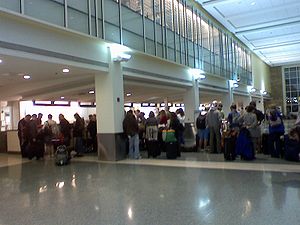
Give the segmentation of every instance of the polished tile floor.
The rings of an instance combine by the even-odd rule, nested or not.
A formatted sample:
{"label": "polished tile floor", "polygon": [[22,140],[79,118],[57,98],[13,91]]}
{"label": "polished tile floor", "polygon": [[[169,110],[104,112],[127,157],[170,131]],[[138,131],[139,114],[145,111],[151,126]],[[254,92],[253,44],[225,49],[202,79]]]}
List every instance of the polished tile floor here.
{"label": "polished tile floor", "polygon": [[[92,157],[84,157],[80,159],[73,160],[70,165],[62,167],[55,166],[53,160],[35,161],[22,160],[17,156],[0,154],[0,225],[23,225],[74,224],[86,225],[90,224],[119,225],[127,224],[142,225],[152,224],[159,225],[186,225],[190,224],[233,225],[238,224],[295,225],[299,224],[300,192],[300,177],[299,164],[255,164],[256,170],[250,170],[242,167],[251,163],[202,162],[178,160],[126,160],[115,163],[96,162]],[[275,169],[278,165],[286,168],[280,168],[273,172],[272,165]]]}

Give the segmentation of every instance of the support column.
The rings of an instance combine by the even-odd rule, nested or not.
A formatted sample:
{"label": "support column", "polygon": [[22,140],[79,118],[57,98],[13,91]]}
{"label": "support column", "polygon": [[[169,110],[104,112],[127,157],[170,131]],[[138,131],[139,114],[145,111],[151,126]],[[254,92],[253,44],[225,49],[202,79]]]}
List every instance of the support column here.
{"label": "support column", "polygon": [[230,111],[230,107],[233,102],[234,102],[233,91],[233,87],[231,85],[229,80],[228,82],[228,93],[224,93],[223,96],[222,101],[224,114],[225,118],[227,117]]}
{"label": "support column", "polygon": [[195,80],[193,77],[193,87],[188,88],[187,92],[185,93],[183,101],[184,101],[185,109],[185,123],[194,123],[196,119],[196,117],[195,113],[198,112],[199,108],[199,87],[198,80]]}
{"label": "support column", "polygon": [[18,129],[18,123],[20,119],[20,102],[18,101],[10,101],[9,103],[8,101],[8,106],[11,106],[11,129],[14,130]]}
{"label": "support column", "polygon": [[183,99],[185,107],[185,121],[184,140],[185,140],[184,147],[187,148],[194,148],[196,145],[196,141],[195,137],[196,133],[195,122],[199,112],[199,87],[198,80],[192,79],[193,86],[189,88],[188,89],[184,96],[184,99]]}
{"label": "support column", "polygon": [[123,129],[122,125],[125,111],[124,110],[124,101],[123,80],[122,67],[121,62],[114,62],[111,60],[108,74],[96,74],[95,77],[96,110],[97,118],[97,128],[98,150],[98,160],[113,161],[124,159],[126,156],[126,149],[125,140],[123,136]]}

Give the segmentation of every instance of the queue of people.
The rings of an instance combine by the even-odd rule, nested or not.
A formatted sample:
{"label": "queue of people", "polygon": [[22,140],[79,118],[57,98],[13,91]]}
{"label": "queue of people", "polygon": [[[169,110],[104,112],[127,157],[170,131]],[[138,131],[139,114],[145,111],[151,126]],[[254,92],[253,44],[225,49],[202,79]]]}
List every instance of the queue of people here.
{"label": "queue of people", "polygon": [[63,114],[59,114],[59,123],[57,124],[50,113],[47,119],[42,125],[42,119],[43,115],[40,113],[38,114],[27,115],[18,122],[18,135],[22,157],[32,159],[34,156],[38,159],[44,157],[44,153],[53,158],[57,145],[64,145],[69,148],[73,146],[71,141],[74,140],[74,149],[76,153],[75,156],[83,156],[84,153],[88,151],[97,151],[97,139],[96,115],[90,115],[88,123],[86,126],[84,120],[78,113],[74,114],[75,122],[72,124],[65,118]]}
{"label": "queue of people", "polygon": [[[270,105],[265,114],[256,108],[256,104],[253,100],[245,108],[245,110],[237,111],[237,106],[233,103],[230,107],[230,112],[225,120],[223,112],[222,114],[222,103],[213,100],[210,107],[200,112],[196,122],[197,130],[198,130],[197,134],[199,142],[198,146],[206,151],[210,153],[219,153],[227,151],[227,148],[232,148],[228,151],[233,151],[233,155],[241,155],[241,158],[250,160],[255,158],[255,154],[258,153],[270,154],[271,157],[275,158],[284,157],[284,154],[288,154],[291,145],[288,143],[299,143],[299,125],[292,128],[288,135],[284,136],[285,130],[282,114],[275,105]],[[294,149],[295,156],[296,155],[299,162],[300,143],[295,151]],[[268,127],[266,133],[262,133],[262,124]],[[231,145],[225,145],[229,137],[232,138]],[[262,142],[262,134],[266,137],[263,144]]]}

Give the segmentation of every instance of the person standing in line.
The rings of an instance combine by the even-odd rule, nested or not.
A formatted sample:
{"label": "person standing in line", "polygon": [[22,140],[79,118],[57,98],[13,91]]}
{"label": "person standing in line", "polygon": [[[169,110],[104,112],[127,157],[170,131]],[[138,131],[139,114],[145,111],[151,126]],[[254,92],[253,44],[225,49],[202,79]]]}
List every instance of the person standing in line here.
{"label": "person standing in line", "polygon": [[59,114],[59,118],[60,124],[59,122],[60,132],[61,136],[62,134],[63,140],[63,144],[67,146],[67,147],[70,146],[71,134],[71,126],[69,122],[65,118],[63,114]]}
{"label": "person standing in line", "polygon": [[73,136],[75,140],[75,149],[76,153],[75,157],[79,157],[83,156],[84,151],[83,140],[84,125],[84,121],[82,119],[79,115],[80,114],[76,113],[74,115],[75,121],[73,125]]}
{"label": "person standing in line", "polygon": [[254,149],[254,151],[259,152],[261,152],[262,139],[261,132],[261,124],[265,117],[264,113],[256,108],[256,102],[254,101],[252,101],[248,104],[254,107],[254,114],[256,115],[257,121],[257,125],[255,134],[256,136],[256,145]]}
{"label": "person standing in line", "polygon": [[26,158],[27,157],[26,152],[26,148],[29,142],[29,124],[31,117],[32,116],[28,114],[18,122],[18,135],[20,147],[22,158]]}
{"label": "person standing in line", "polygon": [[93,147],[93,152],[96,152],[97,150],[97,129],[96,118],[93,114],[89,115],[89,122],[87,126],[88,136],[89,136],[92,143],[91,143]]}
{"label": "person standing in line", "polygon": [[39,128],[41,126],[42,128],[42,120],[43,114],[42,113],[38,113],[37,120],[37,124]]}
{"label": "person standing in line", "polygon": [[57,123],[51,118],[53,118],[51,114],[48,114],[48,119],[49,120],[45,121],[43,128],[44,134],[45,148],[45,152],[49,153],[49,156],[52,157],[54,156],[54,146],[52,140],[57,137],[58,137],[58,128]]}
{"label": "person standing in line", "polygon": [[199,115],[196,120],[197,133],[199,140],[199,147],[198,145],[199,151],[200,151],[203,145],[204,150],[207,149],[209,136],[209,130],[207,126],[206,120],[207,112],[208,111],[204,110],[200,112]]}
{"label": "person standing in line", "polygon": [[221,134],[220,132],[222,120],[221,115],[219,110],[217,109],[218,105],[217,101],[213,101],[212,104],[212,105],[208,113],[207,112],[206,123],[209,128],[210,134],[210,153],[221,153]]}
{"label": "person standing in line", "polygon": [[126,115],[123,121],[123,129],[129,140],[129,158],[134,159],[139,159],[141,158],[139,150],[139,134],[138,136],[139,129],[137,120],[134,115],[132,110],[129,110]]}
{"label": "person standing in line", "polygon": [[185,144],[184,137],[185,120],[185,114],[182,108],[180,108],[176,111],[177,117],[180,123],[180,127],[178,135],[178,141],[180,146],[183,146]]}
{"label": "person standing in line", "polygon": [[238,119],[239,121],[240,114],[237,110],[237,107],[235,103],[232,103],[231,107],[230,105],[230,110],[231,110],[229,114],[228,115],[229,128],[232,130],[238,131],[239,129],[239,124]]}
{"label": "person standing in line", "polygon": [[254,112],[255,112],[255,108],[251,105],[250,105],[246,107],[246,111],[242,117],[241,117],[240,121],[242,122],[242,126],[248,129],[250,133],[251,138],[253,145],[253,152],[255,157],[255,147],[257,144],[257,127],[258,125],[257,118]]}

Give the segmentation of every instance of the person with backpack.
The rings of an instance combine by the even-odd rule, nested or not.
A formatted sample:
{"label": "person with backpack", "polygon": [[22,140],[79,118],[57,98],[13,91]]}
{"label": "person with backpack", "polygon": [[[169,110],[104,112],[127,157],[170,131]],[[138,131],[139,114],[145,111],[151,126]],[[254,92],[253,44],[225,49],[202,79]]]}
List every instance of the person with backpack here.
{"label": "person with backpack", "polygon": [[208,144],[209,134],[209,130],[207,126],[206,121],[207,112],[208,111],[204,110],[200,112],[199,115],[196,120],[197,134],[197,135],[199,139],[199,150],[203,147],[204,151],[207,148]]}
{"label": "person with backpack", "polygon": [[44,123],[43,130],[44,135],[45,151],[46,152],[52,157],[54,156],[54,146],[52,140],[53,139],[57,137],[58,133],[58,127],[56,123],[52,118],[52,116],[50,113],[48,116],[48,120]]}

